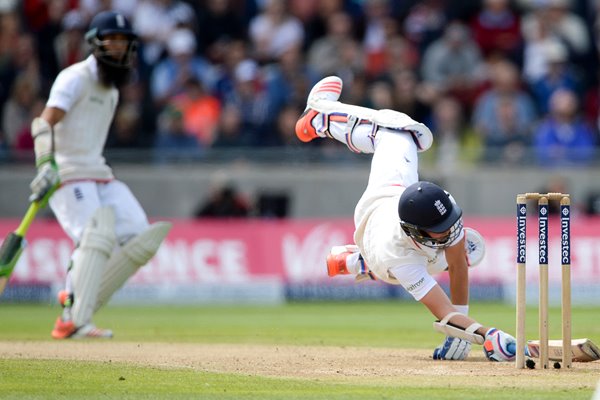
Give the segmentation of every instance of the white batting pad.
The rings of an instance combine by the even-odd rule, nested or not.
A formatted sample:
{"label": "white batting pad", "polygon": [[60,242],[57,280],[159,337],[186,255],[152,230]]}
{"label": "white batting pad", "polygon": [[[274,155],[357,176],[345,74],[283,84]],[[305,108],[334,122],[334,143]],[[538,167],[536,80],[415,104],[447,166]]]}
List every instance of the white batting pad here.
{"label": "white batting pad", "polygon": [[449,324],[449,320],[454,316],[459,315],[464,315],[458,312],[452,312],[447,315],[440,321],[435,321],[433,324],[433,329],[448,336],[455,337],[469,341],[480,345],[484,343],[484,337],[474,332],[482,326],[482,325],[478,323],[474,323],[465,329]]}
{"label": "white batting pad", "polygon": [[97,301],[100,284],[108,260],[116,243],[115,228],[115,217],[113,209],[109,207],[101,207],[95,212],[83,233],[79,246],[75,251],[73,258],[73,265],[71,273],[71,286],[73,291],[74,301],[72,312],[73,323],[78,327],[90,323],[94,311],[94,307]]}
{"label": "white batting pad", "polygon": [[433,142],[433,136],[429,128],[423,124],[416,121],[411,118],[406,114],[396,111],[387,109],[383,109],[376,112],[373,120],[377,125],[389,128],[406,130],[411,132],[414,138],[418,143],[418,151],[421,152],[425,151],[430,148]]}
{"label": "white batting pad", "polygon": [[113,254],[108,261],[105,274],[103,275],[96,304],[95,303],[94,312],[104,305],[117,290],[122,287],[127,280],[136,273],[139,268],[147,263],[156,253],[172,226],[172,224],[167,222],[158,222],[153,224],[145,231],[133,238],[118,251]]}
{"label": "white batting pad", "polygon": [[[600,350],[589,338],[584,338],[580,339],[573,339],[571,343],[572,360],[575,362],[588,362],[595,361],[600,359]],[[552,361],[562,361],[562,340],[549,340],[548,359]],[[539,340],[531,340],[527,342],[527,356],[535,358],[539,358]]]}
{"label": "white batting pad", "polygon": [[325,114],[338,113],[343,113],[361,119],[370,121],[382,127],[405,130],[411,132],[412,136],[418,143],[418,151],[423,152],[430,148],[433,142],[433,136],[429,128],[423,124],[415,121],[407,115],[397,111],[385,109],[381,110],[377,110],[365,107],[347,104],[338,101],[334,101],[318,98],[313,99],[309,98],[308,105],[311,109]]}

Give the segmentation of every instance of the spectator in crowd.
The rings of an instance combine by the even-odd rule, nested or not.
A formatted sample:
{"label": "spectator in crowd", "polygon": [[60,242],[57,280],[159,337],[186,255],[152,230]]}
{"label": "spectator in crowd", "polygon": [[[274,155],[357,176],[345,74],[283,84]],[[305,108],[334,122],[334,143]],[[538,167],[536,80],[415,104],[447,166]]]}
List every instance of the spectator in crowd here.
{"label": "spectator in crowd", "polygon": [[[503,155],[521,155],[528,135],[520,124],[524,113],[519,103],[510,105],[513,96],[499,96],[497,105],[483,108],[495,127],[495,134],[477,124],[478,119],[471,118],[478,95],[486,89],[489,79],[492,86],[485,94],[494,92],[497,79],[492,75],[498,60],[508,59],[518,66],[536,107],[543,115],[548,109],[548,100],[557,89],[573,90],[581,101],[583,87],[588,89],[583,104],[587,118],[598,121],[597,51],[590,39],[599,32],[598,0],[483,0],[463,2],[450,2],[439,0],[250,0],[27,0],[3,6],[0,21],[0,106],[4,106],[17,84],[17,76],[25,74],[43,97],[47,97],[50,86],[59,70],[84,57],[87,50],[82,44],[81,36],[91,17],[100,10],[114,9],[130,17],[139,36],[139,55],[135,69],[136,83],[122,90],[119,107],[128,109],[121,114],[117,109],[116,120],[122,118],[123,131],[131,131],[120,139],[110,137],[108,145],[153,147],[156,135],[158,115],[166,105],[173,104],[182,111],[186,130],[197,134],[203,147],[279,145],[281,139],[277,130],[276,116],[287,113],[287,104],[295,104],[319,77],[338,75],[345,81],[344,102],[369,106],[373,101],[389,103],[382,81],[392,82],[392,107],[424,121],[433,119],[432,108],[451,97],[460,101],[465,120],[472,121],[484,144],[490,145],[486,137],[511,133],[508,147],[502,140],[496,144],[504,149]],[[226,117],[228,128],[218,127],[214,98],[231,110]],[[245,64],[245,81],[236,72],[244,60],[256,63],[256,69]],[[200,83],[202,91],[188,84],[194,80]],[[492,121],[514,115],[516,120]],[[241,132],[232,132],[239,121]],[[529,123],[540,122],[534,114]],[[207,112],[199,104],[210,105]]]}
{"label": "spectator in crowd", "polygon": [[247,44],[241,40],[231,40],[223,43],[224,49],[224,58],[220,64],[214,66],[214,78],[213,93],[221,103],[234,96],[235,88],[235,70],[239,63],[248,58]]}
{"label": "spectator in crowd", "polygon": [[[560,40],[553,36],[550,29],[545,22],[538,19],[533,19],[530,23],[528,35],[524,37],[523,72],[524,79],[530,84],[542,78],[548,71],[548,67],[549,61],[547,57],[550,55],[557,55],[558,51],[564,53],[563,59],[566,55],[566,61],[568,61],[568,56],[566,46],[561,43]],[[558,49],[559,45],[563,48]],[[547,48],[551,48],[550,52]]]}
{"label": "spectator in crowd", "polygon": [[[307,54],[307,63],[312,68],[321,76],[335,75],[350,78],[353,70],[363,70],[364,58],[362,53],[359,49],[359,45],[353,37],[353,21],[349,14],[339,11],[328,16],[326,23],[327,30],[325,34],[314,41],[309,48]],[[350,51],[351,57],[347,57]]]}
{"label": "spectator in crowd", "polygon": [[227,104],[235,106],[240,110],[242,121],[242,128],[239,139],[239,146],[253,146],[271,145],[274,137],[272,130],[278,105],[273,103],[267,89],[259,66],[255,61],[248,59],[238,64],[235,71],[235,89],[230,98],[226,99]]}
{"label": "spectator in crowd", "polygon": [[403,36],[398,33],[389,36],[386,42],[386,46],[383,55],[383,69],[380,74],[383,76],[388,75],[398,70],[409,69],[415,70],[419,67],[420,56],[413,45]]}
{"label": "spectator in crowd", "polygon": [[513,161],[517,155],[523,155],[526,146],[530,141],[532,129],[537,117],[533,101],[527,93],[520,88],[520,81],[517,66],[507,61],[500,61],[491,66],[490,78],[492,83],[491,88],[482,93],[476,102],[472,120],[473,126],[483,142],[485,149],[484,161]]}
{"label": "spectator in crowd", "polygon": [[[31,132],[31,126],[28,124],[24,126],[18,134],[12,148],[16,153],[14,154],[18,160],[30,161],[34,147],[34,141]],[[41,114],[45,106],[45,99],[38,96],[29,109],[30,119],[31,121],[36,116]]]}
{"label": "spectator in crowd", "polygon": [[559,41],[550,41],[545,43],[544,54],[547,64],[547,70],[541,77],[530,84],[531,91],[533,94],[540,114],[546,114],[549,109],[549,100],[554,92],[560,89],[566,89],[579,94],[580,88],[579,79],[568,63],[568,55],[565,47]]}
{"label": "spectator in crowd", "polygon": [[37,88],[42,89],[42,76],[39,63],[39,59],[35,50],[35,41],[34,36],[28,33],[18,34],[14,37],[12,33],[13,25],[13,21],[9,18],[0,20],[7,23],[8,27],[0,27],[0,36],[5,50],[0,50],[3,56],[3,63],[0,63],[0,105],[3,105],[11,94],[13,84],[17,81],[17,76],[22,76]]}
{"label": "spectator in crowd", "polygon": [[295,127],[298,117],[302,112],[302,107],[295,104],[286,104],[280,111],[278,114],[276,124],[276,130],[278,137],[277,144],[286,147],[299,147],[300,143],[295,134]]}
{"label": "spectator in crowd", "polygon": [[221,186],[211,188],[211,192],[208,199],[204,202],[200,204],[196,211],[194,212],[194,216],[198,218],[244,218],[249,216],[250,212],[250,208],[247,201],[239,194],[237,188],[231,183],[226,183]]}
{"label": "spectator in crowd", "polygon": [[424,0],[416,2],[410,9],[404,21],[403,26],[408,39],[417,47],[419,54],[424,54],[429,45],[441,37],[448,22],[448,18],[444,9],[445,1],[441,0]]}
{"label": "spectator in crowd", "polygon": [[242,116],[238,107],[232,104],[226,104],[223,108],[218,123],[217,130],[215,136],[215,140],[212,144],[212,148],[218,149],[231,148],[242,146],[243,142],[241,138],[242,126]]}
{"label": "spectator in crowd", "polygon": [[425,51],[422,62],[422,74],[424,83],[440,94],[454,95],[466,104],[471,105],[477,91],[484,77],[484,68],[480,50],[472,39],[467,27],[461,23],[453,22],[445,29],[443,37],[432,43]]}
{"label": "spectator in crowd", "polygon": [[548,166],[559,166],[571,164],[578,165],[588,164],[595,156],[598,143],[597,133],[579,116],[579,107],[578,100],[574,92],[564,89],[558,89],[552,96],[550,100],[550,113],[544,118],[534,134],[534,149],[539,163]]}
{"label": "spectator in crowd", "polygon": [[390,4],[389,0],[366,0],[363,5],[364,11],[364,17],[365,31],[362,45],[366,60],[366,67],[365,71],[368,76],[372,78],[377,78],[381,73],[383,68],[382,59],[384,56],[387,39],[391,36],[397,34],[398,30],[395,20],[390,17]]}
{"label": "spectator in crowd", "polygon": [[38,98],[38,88],[35,81],[32,82],[29,76],[25,74],[21,74],[17,78],[11,90],[11,95],[3,107],[2,112],[2,129],[6,142],[9,147],[15,147],[18,135],[26,126],[28,126],[33,118],[30,111],[34,103]]}
{"label": "spectator in crowd", "polygon": [[534,3],[533,10],[525,14],[522,20],[522,33],[526,41],[535,40],[540,24],[544,26],[549,32],[551,36],[567,45],[570,54],[572,58],[581,60],[585,58],[590,50],[590,39],[589,34],[583,19],[571,11],[572,0],[539,0]]}
{"label": "spectator in crowd", "polygon": [[139,133],[140,125],[139,111],[135,104],[130,102],[122,105],[118,108],[115,115],[114,122],[107,141],[107,148],[114,149],[124,149],[135,150],[145,146]]}
{"label": "spectator in crowd", "polygon": [[340,13],[348,15],[351,20],[352,39],[358,38],[358,33],[354,28],[356,20],[362,13],[362,8],[357,2],[341,0],[317,0],[312,15],[304,22],[305,32],[305,48],[308,49],[318,40],[331,32],[330,21],[332,16]]}
{"label": "spectator in crowd", "polygon": [[221,62],[225,56],[226,46],[226,42],[233,40],[242,40],[246,39],[246,30],[241,17],[233,8],[233,0],[209,0],[202,2],[197,2],[198,28],[197,33],[198,50],[210,60],[214,62]]}
{"label": "spectator in crowd", "polygon": [[300,21],[294,16],[289,13],[288,6],[288,0],[264,0],[261,12],[251,20],[248,28],[249,36],[253,49],[253,56],[258,62],[262,63],[272,61],[278,58],[284,52],[291,47],[303,45],[304,39],[304,28]]}
{"label": "spectator in crowd", "polygon": [[84,33],[87,26],[87,22],[82,12],[75,9],[66,13],[62,20],[62,32],[56,38],[54,42],[54,50],[56,55],[58,66],[61,70],[85,58],[88,50],[84,40]]}
{"label": "spectator in crowd", "polygon": [[221,109],[221,105],[218,99],[207,92],[201,83],[195,77],[190,77],[184,84],[182,93],[172,98],[170,102],[183,113],[183,123],[186,131],[193,134],[198,140],[202,147],[209,147],[215,139],[215,133]]}
{"label": "spectator in crowd", "polygon": [[431,151],[427,152],[423,154],[424,158],[429,157],[433,159],[439,173],[448,176],[455,174],[458,167],[465,164],[469,161],[474,161],[478,153],[478,142],[474,134],[467,129],[463,108],[459,101],[451,97],[441,97],[433,105],[431,120],[431,126],[435,136]]}
{"label": "spectator in crowd", "polygon": [[19,16],[16,12],[8,12],[0,14],[0,59],[3,61],[0,64],[0,107],[10,95],[11,86],[20,70],[23,66],[18,66],[14,64],[15,51],[16,49],[14,44],[17,43],[20,37],[21,26]]}
{"label": "spectator in crowd", "polygon": [[130,107],[133,111],[129,115],[135,115],[137,120],[137,135],[139,138],[135,140],[144,148],[149,148],[153,146],[156,133],[156,128],[158,111],[154,108],[154,104],[150,95],[148,85],[144,82],[140,80],[133,80],[122,87],[120,94],[119,104],[118,108],[125,107]]}
{"label": "spectator in crowd", "polygon": [[159,130],[156,137],[154,148],[154,158],[156,162],[177,161],[188,161],[198,158],[201,154],[201,146],[197,138],[191,133],[186,131],[184,125],[181,111],[172,106],[168,106],[160,113],[158,125]]}
{"label": "spectator in crowd", "polygon": [[396,110],[412,116],[417,120],[421,121],[425,121],[429,118],[431,110],[429,105],[434,101],[435,91],[428,91],[428,85],[420,85],[415,71],[411,69],[402,69],[392,73],[391,78],[393,83],[394,105],[392,108]]}
{"label": "spectator in crowd", "polygon": [[510,59],[514,62],[519,62],[522,58],[522,39],[520,29],[520,19],[516,12],[511,9],[509,0],[483,0],[483,6],[471,22],[471,27],[473,34],[475,40],[482,52],[484,57],[506,58]]}
{"label": "spectator in crowd", "polygon": [[169,56],[158,64],[154,69],[150,81],[152,97],[155,103],[156,107],[161,108],[173,97],[183,92],[185,83],[191,78],[195,78],[207,87],[211,86],[211,68],[209,63],[202,57],[196,55],[196,40],[192,31],[188,29],[178,29],[171,34],[167,42]]}
{"label": "spectator in crowd", "polygon": [[392,84],[388,80],[384,79],[380,79],[370,84],[368,91],[368,96],[366,106],[370,108],[377,109],[394,109],[394,96]]}
{"label": "spectator in crowd", "polygon": [[132,17],[132,21],[134,29],[140,38],[142,44],[139,49],[140,53],[139,57],[140,67],[143,77],[147,76],[146,71],[151,69],[163,56],[163,54],[168,45],[169,39],[176,29],[183,28],[191,29],[196,24],[194,11],[189,4],[179,0],[140,0]]}
{"label": "spectator in crowd", "polygon": [[299,46],[292,46],[283,52],[277,60],[273,63],[268,64],[264,69],[264,77],[267,87],[269,95],[273,104],[281,105],[289,103],[302,103],[307,91],[319,80],[320,76],[307,64]]}
{"label": "spectator in crowd", "polygon": [[[46,93],[51,83],[60,70],[59,69],[55,45],[57,39],[63,29],[62,24],[65,14],[72,5],[68,1],[60,0],[47,0],[41,6],[45,11],[45,17],[38,29],[32,30],[35,44],[33,47],[36,52],[37,61],[39,62],[40,76],[43,92]],[[82,58],[75,61],[81,61]]]}

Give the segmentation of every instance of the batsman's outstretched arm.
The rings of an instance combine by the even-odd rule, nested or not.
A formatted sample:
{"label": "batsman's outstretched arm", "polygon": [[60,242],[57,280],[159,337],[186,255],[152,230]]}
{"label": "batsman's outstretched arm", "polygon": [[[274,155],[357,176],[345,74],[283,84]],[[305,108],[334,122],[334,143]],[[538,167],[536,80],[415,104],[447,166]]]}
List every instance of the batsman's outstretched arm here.
{"label": "batsman's outstretched arm", "polygon": [[453,305],[467,306],[469,301],[469,280],[467,258],[465,248],[465,238],[463,235],[463,238],[453,245],[444,250],[446,260],[448,264],[448,271],[450,283],[450,296]]}
{"label": "batsman's outstretched arm", "polygon": [[491,361],[510,361],[514,359],[516,339],[510,335],[496,328],[484,326],[468,316],[457,311],[439,285],[435,285],[420,301],[440,320],[434,323],[434,328],[448,337],[458,338],[483,345],[484,354]]}

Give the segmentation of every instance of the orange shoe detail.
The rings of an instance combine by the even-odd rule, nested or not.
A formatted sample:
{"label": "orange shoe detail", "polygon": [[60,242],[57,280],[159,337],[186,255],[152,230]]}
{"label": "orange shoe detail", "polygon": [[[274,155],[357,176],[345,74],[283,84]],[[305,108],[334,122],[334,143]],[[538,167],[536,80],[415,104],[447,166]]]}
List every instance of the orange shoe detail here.
{"label": "orange shoe detail", "polygon": [[327,257],[326,262],[328,271],[328,275],[331,277],[338,275],[345,275],[351,273],[347,270],[346,261],[346,257],[353,253],[349,252],[342,252],[344,253],[334,254],[330,253]]}
{"label": "orange shoe detail", "polygon": [[312,119],[319,113],[315,111],[308,108],[300,117],[297,122],[295,128],[295,132],[299,140],[303,142],[309,142],[315,138],[319,137],[315,129],[311,123]]}
{"label": "orange shoe detail", "polygon": [[54,339],[66,339],[72,336],[76,331],[76,327],[72,321],[63,321],[61,317],[58,317],[55,323],[54,329],[52,330],[51,334]]}

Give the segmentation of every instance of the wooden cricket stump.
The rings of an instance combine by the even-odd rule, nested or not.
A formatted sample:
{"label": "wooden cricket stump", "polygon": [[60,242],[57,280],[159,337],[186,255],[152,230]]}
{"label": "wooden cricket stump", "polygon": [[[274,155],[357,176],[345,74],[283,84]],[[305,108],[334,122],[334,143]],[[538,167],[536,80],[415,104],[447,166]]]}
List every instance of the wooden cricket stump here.
{"label": "wooden cricket stump", "polygon": [[515,365],[518,370],[526,367],[526,358],[525,349],[527,345],[526,334],[526,297],[527,241],[526,237],[527,223],[527,200],[537,200],[538,206],[538,256],[539,278],[539,361],[542,369],[549,369],[549,337],[548,333],[549,281],[548,277],[549,251],[549,201],[560,201],[560,207],[561,287],[562,343],[562,362],[564,368],[571,368],[572,363],[571,342],[571,292],[570,251],[570,195],[561,193],[527,193],[517,195],[516,199],[517,207],[517,248],[516,262],[517,266],[516,291],[516,332],[517,348]]}

